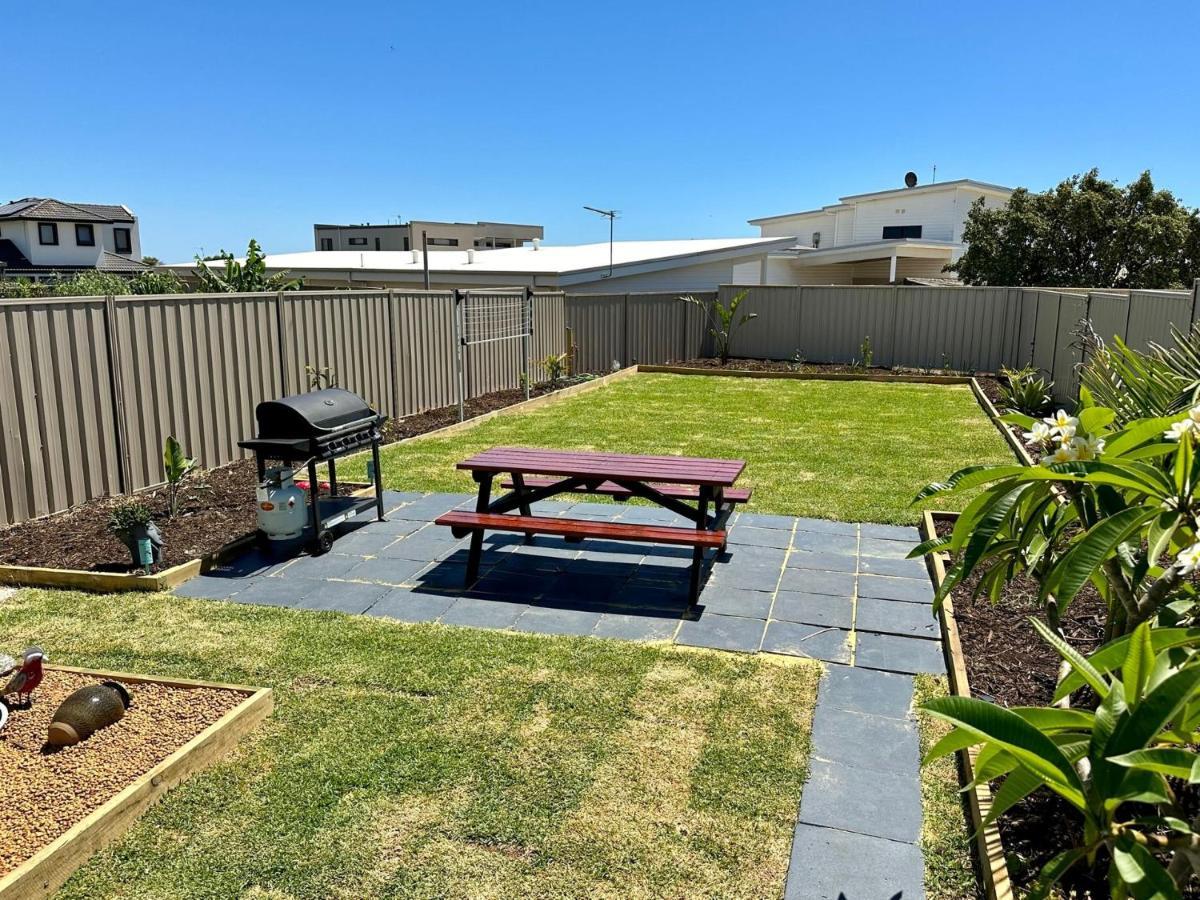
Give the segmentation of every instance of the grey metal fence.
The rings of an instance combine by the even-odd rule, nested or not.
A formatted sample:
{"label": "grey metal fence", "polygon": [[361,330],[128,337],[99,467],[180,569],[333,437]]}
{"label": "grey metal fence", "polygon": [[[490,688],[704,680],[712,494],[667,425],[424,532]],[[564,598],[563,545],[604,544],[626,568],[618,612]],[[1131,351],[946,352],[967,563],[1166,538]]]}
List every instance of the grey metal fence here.
{"label": "grey metal fence", "polygon": [[[260,400],[309,389],[311,369],[333,371],[339,385],[357,392],[393,418],[456,402],[453,332],[454,296],[449,292],[334,291],[243,294],[205,294],[0,300],[0,525],[65,509],[95,497],[137,490],[161,482],[162,441],[171,433],[206,466],[222,465],[244,455],[236,442],[255,433],[253,410]],[[519,386],[520,349],[486,346],[466,348],[469,396]],[[563,294],[535,294],[533,358],[565,351]]]}

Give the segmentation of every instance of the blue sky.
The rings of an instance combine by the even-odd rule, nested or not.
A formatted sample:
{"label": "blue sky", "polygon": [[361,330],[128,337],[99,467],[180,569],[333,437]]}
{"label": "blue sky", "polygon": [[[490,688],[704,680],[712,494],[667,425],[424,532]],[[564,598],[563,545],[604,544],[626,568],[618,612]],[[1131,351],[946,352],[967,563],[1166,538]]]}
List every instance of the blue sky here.
{"label": "blue sky", "polygon": [[311,223],[423,218],[543,223],[550,243],[606,240],[606,222],[580,208],[584,204],[619,208],[618,239],[753,235],[746,218],[820,206],[843,194],[899,186],[908,168],[927,181],[936,162],[939,181],[965,177],[1042,189],[1091,166],[1123,183],[1145,169],[1190,205],[1200,205],[1200,75],[1194,59],[1200,16],[1196,3],[1022,2],[646,3],[325,3],[47,3],[11,5],[4,13],[8,109],[0,153],[0,200],[32,195],[128,204],[140,217],[143,251],[173,262],[223,247],[240,250],[253,235],[271,252],[312,249]]}

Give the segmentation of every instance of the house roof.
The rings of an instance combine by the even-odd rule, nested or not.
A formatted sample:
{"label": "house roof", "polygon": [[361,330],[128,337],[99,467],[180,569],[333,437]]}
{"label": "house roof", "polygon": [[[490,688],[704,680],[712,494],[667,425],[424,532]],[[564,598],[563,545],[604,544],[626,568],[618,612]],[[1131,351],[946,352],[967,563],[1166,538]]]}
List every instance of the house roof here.
{"label": "house roof", "polygon": [[795,247],[789,255],[801,266],[886,259],[894,255],[900,258],[945,258],[948,262],[956,249],[962,248],[960,243],[919,239],[890,239],[881,241],[869,241],[818,249]]}
{"label": "house roof", "polygon": [[956,180],[920,185],[910,188],[906,187],[844,196],[839,198],[839,203],[815,209],[756,218],[748,220],[749,224],[755,225],[802,216],[820,213],[831,213],[840,208],[845,208],[857,201],[885,197],[891,195],[907,195],[935,193],[949,189],[969,188],[995,194],[1011,194],[1013,189],[1005,186],[969,179]]}
{"label": "house roof", "polygon": [[132,222],[136,219],[128,208],[120,205],[80,203],[68,203],[51,198],[25,198],[0,205],[0,218],[15,219],[33,219],[106,223],[117,222]]}
{"label": "house roof", "polygon": [[95,266],[96,270],[117,273],[137,273],[151,268],[140,260],[103,250]]}

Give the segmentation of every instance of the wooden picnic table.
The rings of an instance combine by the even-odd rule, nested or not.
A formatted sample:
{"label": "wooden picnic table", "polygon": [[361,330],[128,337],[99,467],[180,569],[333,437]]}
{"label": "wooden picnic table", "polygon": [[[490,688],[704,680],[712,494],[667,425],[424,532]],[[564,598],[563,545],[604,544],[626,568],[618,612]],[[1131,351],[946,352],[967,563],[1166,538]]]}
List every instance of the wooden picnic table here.
{"label": "wooden picnic table", "polygon": [[[466,577],[468,586],[478,578],[485,530],[523,532],[529,540],[535,534],[558,535],[571,542],[589,538],[674,544],[694,547],[689,596],[692,604],[698,597],[706,550],[725,548],[725,525],[736,504],[748,501],[751,492],[733,486],[745,467],[744,461],[673,456],[652,456],[497,446],[457,463],[457,469],[470,471],[479,488],[475,512],[452,511],[436,519],[437,524],[450,526],[457,536],[471,535]],[[639,496],[693,522],[693,527],[643,525],[532,515],[531,504],[562,493],[610,495],[620,501]],[[507,492],[492,500],[493,480],[504,475]]]}

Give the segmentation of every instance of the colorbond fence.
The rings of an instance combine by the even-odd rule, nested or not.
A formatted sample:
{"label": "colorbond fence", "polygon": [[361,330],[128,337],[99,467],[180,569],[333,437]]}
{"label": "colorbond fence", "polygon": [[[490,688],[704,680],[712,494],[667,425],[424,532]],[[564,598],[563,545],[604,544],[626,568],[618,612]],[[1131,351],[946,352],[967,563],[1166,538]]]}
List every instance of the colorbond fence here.
{"label": "colorbond fence", "polygon": [[[362,395],[388,416],[398,417],[457,402],[454,332],[455,296],[452,292],[340,291],[0,300],[0,525],[68,508],[97,496],[133,491],[160,483],[162,442],[171,433],[206,466],[218,466],[243,456],[236,442],[255,433],[254,408],[262,400],[309,389],[307,366],[334,371],[339,385]],[[463,348],[468,397],[519,385],[521,342],[515,341]],[[565,351],[563,294],[535,294],[532,359]]]}

